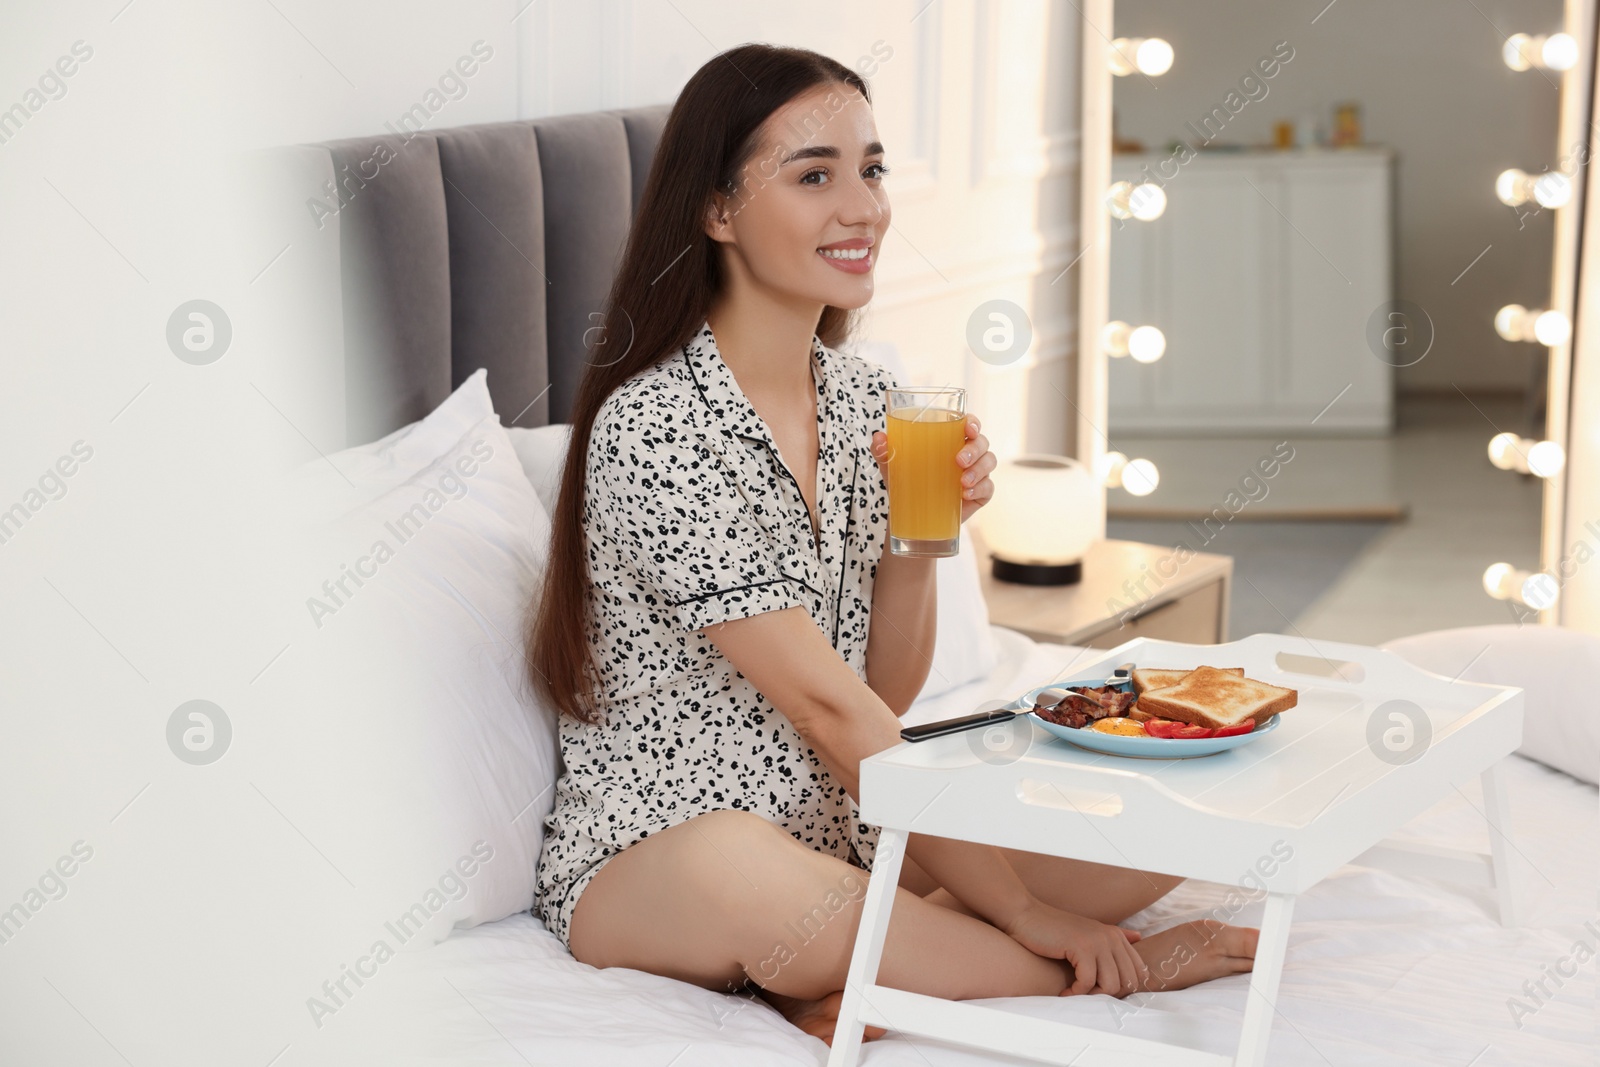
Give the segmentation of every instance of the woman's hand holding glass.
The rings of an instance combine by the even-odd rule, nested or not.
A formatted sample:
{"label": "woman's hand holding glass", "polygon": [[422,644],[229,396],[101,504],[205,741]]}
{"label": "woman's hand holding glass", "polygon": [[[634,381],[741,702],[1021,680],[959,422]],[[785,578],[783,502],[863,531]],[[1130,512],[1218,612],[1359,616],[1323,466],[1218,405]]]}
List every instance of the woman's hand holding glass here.
{"label": "woman's hand holding glass", "polygon": [[[964,523],[993,497],[994,485],[989,476],[998,463],[989,446],[988,439],[981,432],[981,425],[977,415],[967,414],[965,418],[965,444],[957,456],[957,465],[962,468],[961,481],[961,522]],[[872,437],[871,447],[873,456],[887,479],[888,447],[887,433],[876,430]]]}

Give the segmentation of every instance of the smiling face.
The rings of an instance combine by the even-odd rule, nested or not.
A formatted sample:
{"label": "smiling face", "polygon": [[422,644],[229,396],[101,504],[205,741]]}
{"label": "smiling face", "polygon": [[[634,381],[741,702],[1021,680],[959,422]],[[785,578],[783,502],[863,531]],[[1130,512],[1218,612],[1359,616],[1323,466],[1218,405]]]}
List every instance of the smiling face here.
{"label": "smiling face", "polygon": [[722,245],[724,261],[734,285],[752,284],[772,299],[799,305],[828,305],[851,310],[866,305],[874,290],[873,271],[891,215],[883,180],[883,155],[869,103],[847,85],[831,84],[805,92],[772,114],[763,125],[758,147],[738,175],[736,188],[717,196],[705,231]]}

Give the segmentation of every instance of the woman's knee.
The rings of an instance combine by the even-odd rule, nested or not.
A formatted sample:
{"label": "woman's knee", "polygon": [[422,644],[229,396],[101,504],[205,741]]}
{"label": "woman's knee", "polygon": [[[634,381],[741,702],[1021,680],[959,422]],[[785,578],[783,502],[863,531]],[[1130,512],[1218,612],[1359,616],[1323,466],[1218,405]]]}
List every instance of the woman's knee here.
{"label": "woman's knee", "polygon": [[898,886],[924,898],[940,889],[940,884],[908,856],[903,858],[901,871],[898,881]]}

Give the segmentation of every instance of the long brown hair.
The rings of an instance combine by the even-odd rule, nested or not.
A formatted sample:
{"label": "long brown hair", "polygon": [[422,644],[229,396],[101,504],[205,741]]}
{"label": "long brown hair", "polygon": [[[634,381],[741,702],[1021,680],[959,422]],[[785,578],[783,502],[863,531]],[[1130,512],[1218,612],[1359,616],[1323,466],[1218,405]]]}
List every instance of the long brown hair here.
{"label": "long brown hair", "polygon": [[[572,429],[553,521],[551,548],[542,585],[530,606],[524,637],[529,682],[558,713],[592,724],[600,720],[599,675],[586,624],[590,583],[582,518],[589,441],[598,409],[618,386],[682,348],[702,325],[723,283],[719,252],[703,228],[715,191],[737,196],[740,172],[758,148],[761,128],[770,115],[802,93],[822,85],[842,83],[869,99],[865,81],[844,65],[810,50],[748,43],[713,57],[690,78],[678,97],[665,124],[599,328],[593,331],[585,370],[570,415]],[[834,348],[850,335],[852,312],[828,305],[822,313],[815,333],[824,344]]]}

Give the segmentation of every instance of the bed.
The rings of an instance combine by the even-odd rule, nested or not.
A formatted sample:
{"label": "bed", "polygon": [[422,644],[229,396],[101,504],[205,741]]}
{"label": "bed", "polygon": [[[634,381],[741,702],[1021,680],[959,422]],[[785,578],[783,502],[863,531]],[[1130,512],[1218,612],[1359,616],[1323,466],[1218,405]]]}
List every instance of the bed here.
{"label": "bed", "polygon": [[[429,426],[455,441],[467,426],[515,449],[520,464],[487,473],[435,529],[479,539],[467,513],[547,504],[562,426],[582,364],[584,332],[594,324],[666,113],[663,107],[435,131],[403,143],[389,135],[314,146],[327,180],[371,157],[376,141],[389,141],[394,158],[337,215],[349,452],[327,458],[368,501],[430,469],[431,453],[407,470],[393,469],[394,457],[419,444]],[[490,603],[498,576],[485,568],[481,593],[452,575],[429,625],[457,627],[472,670],[499,672],[504,713],[477,755],[463,761],[487,821],[519,828],[492,890],[480,880],[365,986],[294,1046],[299,1062],[354,1064],[812,1065],[826,1062],[826,1045],[795,1030],[766,1004],[627,969],[598,970],[576,962],[519,900],[525,866],[548,788],[528,799],[517,775],[553,775],[551,726],[514,695],[514,596]],[[1270,1051],[1273,1064],[1585,1064],[1594,1062],[1594,963],[1566,972],[1600,948],[1595,849],[1600,820],[1595,785],[1520,755],[1508,758],[1516,846],[1531,868],[1528,926],[1502,929],[1489,894],[1349,865],[1300,899],[1290,942]],[[1228,1054],[1241,1022],[1246,975],[1174,993],[1128,997],[1008,998],[997,1006]],[[983,654],[947,662],[946,677],[906,714],[907,724],[951,716],[1061,676],[1092,654],[980,622]],[[1481,850],[1487,842],[1476,780],[1407,828],[1418,839]],[[879,1066],[1016,1063],[893,1033],[864,1047],[862,1062]],[[461,693],[459,677],[416,715],[434,717],[412,737],[417,762],[491,701]],[[439,583],[424,547],[384,564],[390,590],[360,595],[401,612]],[[1149,930],[1196,918],[1222,902],[1226,887],[1189,881],[1127,924]],[[524,582],[543,551],[532,519],[495,536],[532,539],[505,549],[507,573]],[[976,562],[967,557],[940,571],[941,602],[955,598]],[[424,852],[433,840],[406,828],[395,847]],[[471,819],[463,817],[450,846],[469,837]],[[401,568],[413,568],[416,584],[407,598]],[[398,900],[419,883],[397,876]],[[478,410],[454,412],[478,389]],[[1236,920],[1247,925],[1259,917],[1259,903]],[[428,852],[407,870],[439,862]],[[471,761],[498,760],[490,774]]]}
{"label": "bed", "polygon": [[[1270,1062],[1287,1065],[1585,1065],[1594,1063],[1594,976],[1592,962],[1539,1005],[1521,987],[1546,975],[1581,940],[1600,945],[1593,908],[1599,883],[1592,844],[1600,830],[1595,787],[1518,755],[1507,766],[1518,846],[1541,877],[1532,878],[1531,925],[1510,931],[1499,927],[1490,895],[1362,867],[1348,866],[1300,899],[1282,983]],[[575,961],[536,918],[524,913],[456,933],[422,953],[400,956],[394,980],[342,1030],[328,1029],[318,1062],[617,1065],[812,1065],[825,1063],[826,1046],[794,1029],[762,1002],[719,994],[635,970],[598,971]],[[1113,998],[1009,998],[992,1002],[1009,1010],[1229,1053],[1240,1025],[1248,977],[1234,976],[1175,993]],[[922,721],[968,709],[990,696],[1014,693],[1055,675],[1085,651],[1042,644],[995,626],[1003,658],[991,676],[914,707],[907,718]],[[1408,827],[1414,838],[1460,847],[1486,847],[1480,795],[1470,786]],[[863,1046],[863,1063],[877,1067],[1014,1063],[921,1039],[891,1035]],[[1224,888],[1190,881],[1127,924],[1145,930],[1200,917],[1223,900]],[[1507,1005],[1512,997],[1536,1008],[1517,1024]],[[1259,905],[1242,912],[1238,923],[1259,921]]]}

